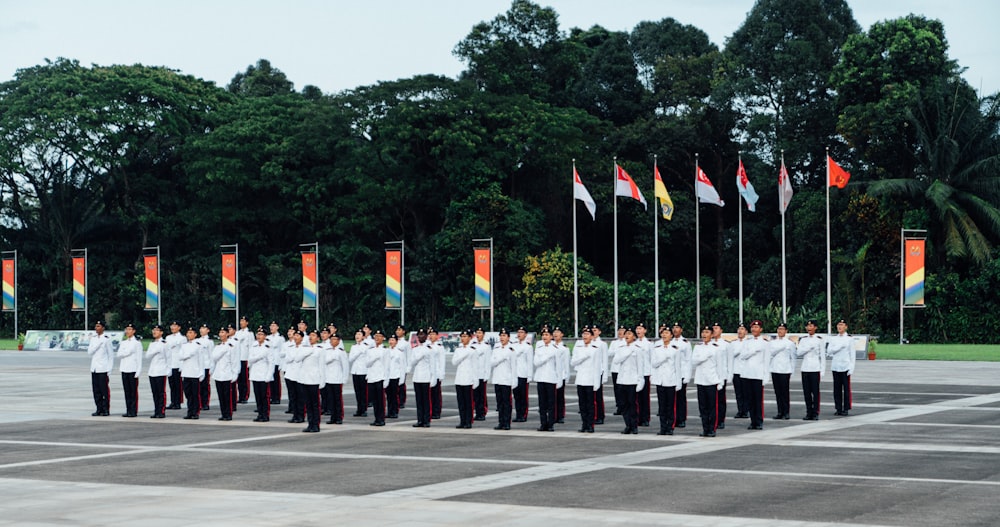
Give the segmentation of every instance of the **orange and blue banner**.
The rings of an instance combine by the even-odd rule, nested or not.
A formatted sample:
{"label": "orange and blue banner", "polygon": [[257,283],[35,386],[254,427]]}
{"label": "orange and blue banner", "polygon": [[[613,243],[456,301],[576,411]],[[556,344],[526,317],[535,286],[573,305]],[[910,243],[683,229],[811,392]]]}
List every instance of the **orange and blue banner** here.
{"label": "orange and blue banner", "polygon": [[302,309],[315,309],[317,302],[317,254],[314,252],[302,252],[302,268],[303,294]]}
{"label": "orange and blue banner", "polygon": [[145,310],[159,310],[159,278],[158,255],[147,255],[143,257],[144,261],[145,277],[145,287],[146,293]]}
{"label": "orange and blue banner", "polygon": [[385,252],[385,277],[386,281],[385,302],[385,309],[401,309],[402,305],[402,254],[401,250],[395,249],[387,249]]}
{"label": "orange and blue banner", "polygon": [[6,258],[2,260],[2,311],[16,311],[16,289],[15,268],[16,264],[13,258],[8,259]]}
{"label": "orange and blue banner", "polygon": [[474,309],[488,309],[492,307],[491,288],[491,250],[488,248],[474,248],[475,270],[475,290]]}
{"label": "orange and blue banner", "polygon": [[904,306],[924,306],[925,299],[924,294],[925,260],[926,239],[906,238],[904,245]]}
{"label": "orange and blue banner", "polygon": [[72,257],[73,286],[73,290],[72,311],[82,311],[86,310],[87,303],[86,299],[87,291],[87,259],[84,257]]}
{"label": "orange and blue banner", "polygon": [[235,310],[237,306],[237,255],[234,253],[222,253],[222,309],[225,310]]}

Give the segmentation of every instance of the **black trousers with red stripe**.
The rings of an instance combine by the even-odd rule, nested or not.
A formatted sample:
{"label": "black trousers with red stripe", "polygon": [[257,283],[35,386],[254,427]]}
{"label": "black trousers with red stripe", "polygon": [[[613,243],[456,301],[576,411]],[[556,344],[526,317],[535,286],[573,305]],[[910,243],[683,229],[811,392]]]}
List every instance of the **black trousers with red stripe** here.
{"label": "black trousers with red stripe", "polygon": [[806,409],[806,417],[818,417],[820,412],[820,372],[801,372],[801,379]]}
{"label": "black trousers with red stripe", "polygon": [[761,379],[754,379],[743,377],[742,380],[744,394],[750,419],[750,425],[755,427],[763,425],[763,384]]}
{"label": "black trousers with red stripe", "polygon": [[471,426],[473,418],[473,386],[469,385],[455,385],[456,395],[460,421],[459,426]]}
{"label": "black trousers with red stripe", "polygon": [[443,380],[437,380],[435,384],[431,388],[431,404],[430,408],[431,412],[431,417],[434,419],[440,419],[442,410],[443,400]]}
{"label": "black trousers with red stripe", "polygon": [[687,391],[688,383],[683,383],[680,391],[676,392],[675,397],[675,424],[686,423],[688,416],[688,406]]}
{"label": "black trousers with red stripe", "polygon": [[204,378],[200,384],[200,400],[203,409],[210,405],[211,393],[211,377],[209,369],[204,369]]}
{"label": "black trousers with red stripe", "polygon": [[413,388],[416,404],[417,424],[429,424],[431,419],[430,400],[430,383],[425,382],[423,383],[413,382]]}
{"label": "black trousers with red stripe", "polygon": [[282,386],[280,366],[274,366],[273,378],[269,384],[270,404],[280,404],[282,393]]}
{"label": "black trousers with red stripe", "polygon": [[714,433],[717,425],[717,418],[718,414],[717,407],[718,390],[716,384],[710,385],[697,385],[697,395],[699,411],[703,431],[701,432],[704,434]]}
{"label": "black trousers with red stripe", "polygon": [[838,412],[851,409],[851,399],[852,399],[850,383],[850,375],[846,372],[833,371],[833,390],[835,407]]}
{"label": "black trousers with red stripe", "polygon": [[232,396],[233,382],[228,380],[222,381],[215,381],[220,409],[221,415],[224,418],[232,418],[233,410],[233,398]]}
{"label": "black trousers with red stripe", "polygon": [[165,415],[166,403],[166,390],[167,376],[149,376],[149,381],[153,402],[154,410],[153,408],[154,415],[160,416]]}
{"label": "black trousers with red stripe", "polygon": [[565,419],[566,412],[565,389],[565,382],[563,382],[562,386],[557,386],[555,395],[556,399],[556,417],[557,421]]}
{"label": "black trousers with red stripe", "polygon": [[270,389],[271,381],[252,381],[258,418],[265,419],[269,419],[271,398]]}
{"label": "black trousers with red stripe", "polygon": [[327,383],[323,389],[323,404],[327,406],[325,410],[331,421],[342,421],[344,417],[343,390],[343,384],[337,384]]}
{"label": "black trousers with red stripe", "polygon": [[[404,408],[407,398],[407,387],[405,382],[401,382],[400,382],[399,386],[398,399],[398,403],[400,408]],[[401,378],[401,381],[405,380]]]}
{"label": "black trousers with red stripe", "polygon": [[298,399],[303,403],[305,415],[308,423],[308,428],[319,430],[320,421],[319,400],[319,386],[297,383],[298,393]]}
{"label": "black trousers with red stripe", "polygon": [[544,429],[550,429],[554,426],[556,419],[556,388],[554,383],[542,382],[537,382],[538,409],[541,426]]}
{"label": "black trousers with red stripe", "polygon": [[633,430],[638,427],[638,410],[636,385],[622,384],[618,384],[617,388],[620,396],[618,409],[623,418],[627,429]]}
{"label": "black trousers with red stripe", "polygon": [[597,386],[594,392],[595,398],[595,419],[602,422],[605,418],[605,406],[603,384],[604,379],[602,375],[601,384]]}
{"label": "black trousers with red stripe", "polygon": [[733,384],[736,402],[737,404],[737,416],[744,416],[748,415],[747,405],[745,398],[745,394],[741,375],[737,373],[733,373]]}
{"label": "black trousers with red stripe", "polygon": [[488,409],[488,404],[487,397],[488,392],[487,387],[487,379],[479,379],[479,384],[474,388],[473,395],[475,406],[475,417],[478,419],[485,419]]}
{"label": "black trousers with red stripe", "polygon": [[675,412],[676,396],[677,392],[675,386],[656,386],[658,406],[657,417],[659,417],[660,431],[664,432],[673,431],[675,424]]}
{"label": "black trousers with red stripe", "polygon": [[512,407],[512,387],[508,385],[495,384],[496,407],[500,426],[509,427],[511,423]]}
{"label": "black trousers with red stripe", "polygon": [[96,411],[102,413],[108,413],[110,404],[110,396],[109,377],[107,372],[91,372],[92,382],[92,389],[96,407]]}
{"label": "black trousers with red stripe", "polygon": [[719,390],[717,408],[718,406],[718,423],[721,424],[725,422],[725,420],[727,409],[727,380],[724,380],[722,389]]}
{"label": "black trousers with red stripe", "polygon": [[526,377],[518,377],[517,382],[517,386],[513,388],[514,407],[515,417],[519,419],[526,419],[528,414],[529,404],[529,384]]}
{"label": "black trousers with red stripe", "polygon": [[581,416],[583,430],[593,429],[594,423],[595,406],[594,399],[594,390],[592,386],[583,386],[577,385],[577,391],[579,406],[579,412]]}
{"label": "black trousers with red stripe", "polygon": [[202,407],[200,399],[200,382],[199,378],[191,377],[184,377],[182,379],[185,396],[187,399],[187,416],[191,417],[195,417],[199,416]]}
{"label": "black trousers with red stripe", "polygon": [[247,402],[250,394],[250,385],[248,367],[248,361],[242,360],[240,363],[240,371],[237,380],[237,396],[238,402]]}
{"label": "black trousers with red stripe", "polygon": [[357,405],[357,409],[354,415],[356,416],[360,416],[367,413],[368,403],[368,385],[366,375],[362,374],[352,374],[352,379]]}
{"label": "black trousers with red stripe", "polygon": [[399,412],[399,378],[394,379],[390,379],[388,385],[385,389],[385,393],[387,410],[387,416],[397,417]]}
{"label": "black trousers with red stripe", "polygon": [[374,416],[375,422],[384,422],[385,418],[386,403],[386,394],[384,389],[383,380],[367,383],[368,391],[368,400],[373,403]]}
{"label": "black trousers with red stripe", "polygon": [[169,377],[170,397],[170,405],[176,407],[181,405],[184,401],[184,394],[181,374],[179,368],[173,368]]}
{"label": "black trousers with red stripe", "polygon": [[135,372],[121,372],[123,385],[125,408],[126,406],[126,415],[132,416],[137,415],[138,401],[138,380]]}
{"label": "black trousers with red stripe", "polygon": [[791,373],[772,373],[772,382],[777,404],[777,413],[781,416],[788,416],[790,412],[790,390],[789,388]]}

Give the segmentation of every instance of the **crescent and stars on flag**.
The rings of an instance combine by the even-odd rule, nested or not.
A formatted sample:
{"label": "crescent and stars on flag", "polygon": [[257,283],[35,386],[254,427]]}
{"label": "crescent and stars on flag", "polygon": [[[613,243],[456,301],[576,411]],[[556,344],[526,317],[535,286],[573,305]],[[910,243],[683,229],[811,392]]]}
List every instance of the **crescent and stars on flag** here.
{"label": "crescent and stars on flag", "polygon": [[725,204],[703,170],[699,166],[696,175],[696,194],[700,203],[705,203],[723,207]]}
{"label": "crescent and stars on flag", "polygon": [[648,206],[646,200],[632,179],[622,167],[616,163],[615,165],[616,171],[616,181],[615,196],[629,197],[638,201],[648,210]]}
{"label": "crescent and stars on flag", "polygon": [[740,160],[737,175],[737,187],[746,204],[749,211],[755,212],[755,205],[759,198],[753,186],[748,179],[742,160]]}

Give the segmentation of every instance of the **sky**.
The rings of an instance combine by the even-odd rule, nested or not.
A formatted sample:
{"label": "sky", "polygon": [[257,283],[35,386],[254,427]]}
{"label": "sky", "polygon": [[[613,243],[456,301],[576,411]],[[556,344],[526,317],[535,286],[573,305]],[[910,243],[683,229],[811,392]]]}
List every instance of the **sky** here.
{"label": "sky", "polygon": [[[510,7],[510,0],[286,0],[281,2],[257,0],[75,0],[0,0],[0,83],[12,79],[16,71],[62,57],[79,60],[84,65],[138,64],[164,66],[226,86],[233,76],[265,57],[300,89],[309,83],[328,93],[429,73],[456,77],[465,67],[451,52],[477,22],[490,20]],[[965,78],[984,94],[1000,92],[1000,35],[994,25],[1000,18],[1000,3],[995,0],[847,0],[863,30],[875,22],[914,13],[944,21],[950,56],[966,69]],[[575,27],[588,28],[596,24],[611,30],[630,31],[638,23],[671,17],[704,30],[719,47],[740,26],[755,0],[535,0],[538,4],[555,8],[563,31]]]}

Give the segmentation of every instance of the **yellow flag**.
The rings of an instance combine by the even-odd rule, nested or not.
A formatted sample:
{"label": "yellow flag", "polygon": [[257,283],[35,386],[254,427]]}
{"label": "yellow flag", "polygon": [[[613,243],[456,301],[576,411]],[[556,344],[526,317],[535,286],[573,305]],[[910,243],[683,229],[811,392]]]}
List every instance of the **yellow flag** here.
{"label": "yellow flag", "polygon": [[671,220],[674,209],[674,206],[671,199],[668,194],[657,167],[654,166],[654,196],[659,199],[662,215],[664,219]]}

